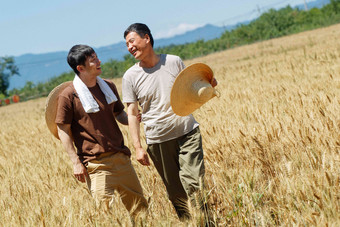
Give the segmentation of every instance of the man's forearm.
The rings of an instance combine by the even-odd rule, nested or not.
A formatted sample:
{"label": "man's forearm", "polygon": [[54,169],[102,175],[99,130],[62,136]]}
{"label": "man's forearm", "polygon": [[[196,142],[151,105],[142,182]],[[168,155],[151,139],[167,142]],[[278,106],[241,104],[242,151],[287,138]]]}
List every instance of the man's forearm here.
{"label": "man's forearm", "polygon": [[65,126],[59,125],[58,126],[58,134],[61,141],[65,150],[68,154],[72,163],[75,165],[80,163],[80,160],[78,156],[74,146],[73,147],[73,142],[70,130],[71,129]]}
{"label": "man's forearm", "polygon": [[128,119],[130,134],[132,138],[133,142],[133,145],[136,151],[136,157],[137,161],[141,163],[143,165],[149,166],[150,162],[147,153],[142,147],[140,140],[140,121],[138,118],[139,111],[138,110],[138,106],[136,102],[128,104]]}
{"label": "man's forearm", "polygon": [[128,115],[129,127],[130,132],[133,142],[133,146],[134,144],[135,149],[141,148],[140,135],[140,123],[137,117],[138,116],[132,115]]}
{"label": "man's forearm", "polygon": [[58,124],[58,131],[59,137],[61,141],[73,164],[73,170],[75,178],[81,182],[85,182],[88,175],[87,170],[83,164],[80,160],[75,148],[73,144],[73,140],[71,132],[71,126],[68,124],[64,125],[62,124]]}

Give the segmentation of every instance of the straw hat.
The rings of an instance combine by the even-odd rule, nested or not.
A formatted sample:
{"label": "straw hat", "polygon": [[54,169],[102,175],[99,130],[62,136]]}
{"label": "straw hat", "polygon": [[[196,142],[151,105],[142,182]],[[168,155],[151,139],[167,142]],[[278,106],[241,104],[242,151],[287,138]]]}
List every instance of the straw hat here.
{"label": "straw hat", "polygon": [[176,79],[171,90],[170,103],[175,114],[182,116],[186,116],[190,114],[212,98],[216,96],[217,94],[216,90],[212,87],[211,83],[214,79],[212,70],[208,65],[201,63],[196,63],[187,67],[183,70],[179,74]]}
{"label": "straw hat", "polygon": [[45,117],[46,123],[51,133],[58,139],[59,139],[57,127],[57,125],[55,122],[56,114],[57,110],[58,98],[59,94],[68,86],[73,82],[69,81],[67,82],[65,82],[59,85],[52,90],[48,96],[46,101],[45,112]]}

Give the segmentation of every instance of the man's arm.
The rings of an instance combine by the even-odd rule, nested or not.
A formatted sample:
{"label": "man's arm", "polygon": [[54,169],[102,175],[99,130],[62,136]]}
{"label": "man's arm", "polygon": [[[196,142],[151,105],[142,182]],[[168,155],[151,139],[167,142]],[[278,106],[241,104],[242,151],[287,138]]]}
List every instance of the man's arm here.
{"label": "man's arm", "polygon": [[58,132],[59,137],[65,149],[68,154],[73,165],[74,171],[74,175],[79,181],[84,182],[85,182],[85,180],[88,175],[87,169],[85,167],[81,162],[78,155],[77,154],[74,146],[73,145],[73,141],[71,133],[71,125],[69,124],[57,124]]}
{"label": "man's arm", "polygon": [[[128,116],[126,112],[124,111],[121,112],[115,115],[116,120],[120,122],[120,123],[124,125],[128,125]],[[138,112],[137,118],[140,123],[141,121],[141,115],[139,111]]]}
{"label": "man's arm", "polygon": [[119,113],[115,115],[116,120],[122,124],[124,125],[128,125],[128,116],[127,114],[124,110]]}
{"label": "man's arm", "polygon": [[132,137],[134,147],[136,151],[136,157],[137,161],[141,163],[143,165],[150,165],[149,158],[146,151],[143,149],[140,140],[140,120],[138,120],[139,111],[137,102],[133,102],[135,103],[129,103],[127,104],[129,129],[131,137]]}

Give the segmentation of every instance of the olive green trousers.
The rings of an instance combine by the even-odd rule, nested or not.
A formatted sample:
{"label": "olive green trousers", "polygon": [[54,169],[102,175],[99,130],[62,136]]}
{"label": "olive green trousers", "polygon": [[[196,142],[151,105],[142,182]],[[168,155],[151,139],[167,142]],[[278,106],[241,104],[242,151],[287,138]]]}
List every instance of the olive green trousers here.
{"label": "olive green trousers", "polygon": [[202,141],[199,126],[186,135],[172,140],[157,144],[149,144],[147,150],[158,172],[161,177],[166,188],[169,199],[175,207],[177,215],[181,219],[186,219],[190,217],[187,202],[189,197],[194,203],[194,193],[200,189],[202,185],[202,182],[205,171],[203,156]]}

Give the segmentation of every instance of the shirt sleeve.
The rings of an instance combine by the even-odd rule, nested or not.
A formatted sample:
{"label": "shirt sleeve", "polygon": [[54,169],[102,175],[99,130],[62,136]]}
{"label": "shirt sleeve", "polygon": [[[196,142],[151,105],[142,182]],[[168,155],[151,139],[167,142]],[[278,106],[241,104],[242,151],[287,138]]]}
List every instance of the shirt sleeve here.
{"label": "shirt sleeve", "polygon": [[180,72],[186,67],[184,63],[180,57],[178,57],[179,62],[178,65],[179,63],[179,68]]}
{"label": "shirt sleeve", "polygon": [[115,102],[113,112],[115,113],[119,113],[124,110],[125,107],[124,107],[123,103],[122,103],[118,92],[116,86],[112,81],[105,79],[104,80],[109,86],[117,98],[117,101]]}
{"label": "shirt sleeve", "polygon": [[114,110],[113,108],[114,113],[119,113],[125,109],[123,108],[125,108],[123,103],[122,102],[116,87],[114,83],[112,82],[110,82],[111,89],[112,89],[118,100],[116,102],[114,106]]}
{"label": "shirt sleeve", "polygon": [[137,98],[135,93],[131,82],[127,79],[123,77],[122,82],[122,90],[123,102],[126,103],[132,103],[137,101]]}
{"label": "shirt sleeve", "polygon": [[58,100],[57,111],[56,116],[55,123],[60,124],[70,124],[72,123],[73,115],[73,108],[72,101],[69,96],[65,96],[62,94],[64,93],[60,94]]}

